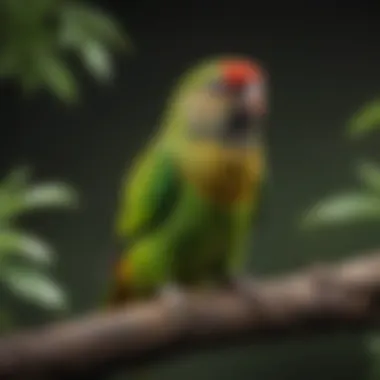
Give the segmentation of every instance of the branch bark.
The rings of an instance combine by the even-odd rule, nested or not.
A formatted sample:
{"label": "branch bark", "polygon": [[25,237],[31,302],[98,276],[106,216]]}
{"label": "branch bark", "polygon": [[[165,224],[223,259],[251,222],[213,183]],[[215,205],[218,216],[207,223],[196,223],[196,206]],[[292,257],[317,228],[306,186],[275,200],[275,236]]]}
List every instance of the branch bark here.
{"label": "branch bark", "polygon": [[252,299],[248,299],[229,290],[211,290],[199,292],[184,292],[183,308],[175,308],[161,300],[157,299],[131,305],[120,310],[103,312],[74,321],[61,323],[34,331],[24,332],[2,338],[0,342],[0,379],[34,379],[95,378],[122,368],[133,369],[168,356],[182,354],[186,351],[225,344],[241,344],[249,341],[273,338],[277,339],[285,335],[308,334],[342,330],[376,328],[380,327],[380,252],[357,258],[346,263],[308,269],[295,274],[258,282],[252,284]]}

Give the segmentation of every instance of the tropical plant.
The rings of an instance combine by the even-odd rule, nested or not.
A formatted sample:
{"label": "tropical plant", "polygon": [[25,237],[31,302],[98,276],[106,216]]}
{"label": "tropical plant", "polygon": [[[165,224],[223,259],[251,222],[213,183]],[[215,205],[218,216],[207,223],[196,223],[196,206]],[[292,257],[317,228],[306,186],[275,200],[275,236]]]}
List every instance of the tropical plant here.
{"label": "tropical plant", "polygon": [[15,79],[26,93],[33,93],[37,90],[45,88],[61,100],[68,102],[72,102],[78,99],[78,88],[73,70],[76,57],[85,69],[97,80],[104,82],[111,79],[113,70],[112,52],[131,46],[129,39],[125,36],[121,28],[113,18],[94,6],[78,0],[1,0],[0,5],[0,78],[7,79]]}
{"label": "tropical plant", "polygon": [[[380,228],[380,168],[377,164],[367,161],[358,163],[356,170],[357,176],[362,184],[362,189],[347,191],[333,195],[321,200],[303,216],[303,226],[309,228],[315,228],[325,226],[345,225],[370,221],[378,223]],[[350,121],[346,130],[347,137],[354,139],[360,139],[380,128],[380,99],[377,99],[359,110]],[[370,374],[370,379],[378,379],[380,374],[380,335],[376,333],[369,334],[368,341],[369,352],[372,357],[371,363]]]}
{"label": "tropical plant", "polygon": [[[357,223],[370,220],[380,222],[380,166],[370,161],[362,161],[357,164],[356,170],[357,176],[363,185],[361,189],[347,191],[334,195],[328,197],[322,200],[309,210],[303,218],[303,225],[310,228]],[[380,100],[377,100],[365,106],[357,112],[349,122],[347,130],[347,135],[349,138],[358,139],[363,137],[380,127]]]}
{"label": "tropical plant", "polygon": [[[53,248],[43,240],[21,229],[18,225],[21,217],[29,213],[45,209],[60,208],[71,208],[77,205],[77,196],[74,190],[69,186],[59,182],[48,182],[36,184],[32,183],[29,170],[22,168],[13,171],[0,182],[0,284],[2,292],[7,291],[19,298],[47,309],[56,310],[64,310],[67,306],[67,299],[64,291],[61,286],[48,275],[46,269],[54,263],[55,257]],[[0,329],[5,322],[11,319],[10,312],[0,300],[0,308],[1,312],[0,323]]]}
{"label": "tropical plant", "polygon": [[[77,59],[95,80],[104,83],[112,78],[113,68],[112,53],[123,50],[127,47],[131,48],[131,43],[120,26],[110,15],[88,3],[80,0],[0,0],[0,80],[9,80],[20,86],[24,93],[33,94],[43,89],[47,90],[61,101],[71,104],[79,98],[79,88],[74,71]],[[76,204],[77,196],[72,188],[62,183],[49,183],[35,184],[31,182],[30,171],[23,169],[16,169],[0,182],[0,295],[7,293],[46,309],[63,310],[67,305],[67,297],[61,286],[48,275],[48,269],[54,261],[54,250],[47,243],[35,236],[20,229],[19,220],[24,214],[43,209],[71,207]],[[5,303],[4,297],[0,297],[0,331],[14,322],[14,316]]]}

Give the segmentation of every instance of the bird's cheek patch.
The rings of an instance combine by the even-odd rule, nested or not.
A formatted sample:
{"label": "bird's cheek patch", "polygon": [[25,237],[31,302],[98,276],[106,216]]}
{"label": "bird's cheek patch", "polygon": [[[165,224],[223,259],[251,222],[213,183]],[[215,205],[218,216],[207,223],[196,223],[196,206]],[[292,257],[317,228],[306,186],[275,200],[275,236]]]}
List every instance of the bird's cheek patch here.
{"label": "bird's cheek patch", "polygon": [[228,109],[228,100],[226,97],[212,94],[206,91],[199,91],[188,96],[184,103],[186,115],[193,125],[201,126],[204,128],[213,128],[223,120]]}
{"label": "bird's cheek patch", "polygon": [[264,84],[259,83],[253,84],[248,87],[244,95],[244,100],[247,107],[251,109],[256,113],[260,114],[266,112],[267,108],[267,98],[266,89]]}

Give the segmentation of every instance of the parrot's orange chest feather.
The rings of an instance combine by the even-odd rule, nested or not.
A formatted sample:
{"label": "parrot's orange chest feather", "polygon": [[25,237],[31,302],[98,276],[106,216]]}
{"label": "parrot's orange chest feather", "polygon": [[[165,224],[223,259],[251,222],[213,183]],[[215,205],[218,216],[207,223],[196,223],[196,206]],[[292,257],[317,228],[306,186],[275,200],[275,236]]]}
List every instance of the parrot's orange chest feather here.
{"label": "parrot's orange chest feather", "polygon": [[261,150],[257,147],[247,148],[236,148],[224,147],[217,144],[205,143],[198,143],[187,148],[191,151],[186,153],[181,161],[181,170],[187,181],[193,185],[204,196],[218,203],[227,204],[232,204],[236,202],[249,200],[253,195],[253,189],[260,183],[263,172],[263,166],[264,164]]}

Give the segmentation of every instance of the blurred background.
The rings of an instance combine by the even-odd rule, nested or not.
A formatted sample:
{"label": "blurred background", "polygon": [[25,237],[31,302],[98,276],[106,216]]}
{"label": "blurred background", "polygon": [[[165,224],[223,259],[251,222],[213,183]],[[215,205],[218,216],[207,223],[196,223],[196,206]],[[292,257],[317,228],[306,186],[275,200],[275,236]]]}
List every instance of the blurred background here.
{"label": "blurred background", "polygon": [[[0,280],[5,286],[0,291],[0,325],[4,330],[30,326],[81,314],[97,307],[108,278],[107,270],[113,253],[112,232],[118,189],[122,174],[154,129],[173,84],[185,70],[201,59],[223,53],[243,54],[259,59],[270,72],[271,112],[268,128],[268,141],[274,180],[269,222],[258,239],[252,261],[252,272],[261,275],[290,271],[316,261],[343,259],[376,246],[380,243],[378,222],[362,218],[360,223],[349,223],[306,231],[300,227],[302,216],[320,200],[346,190],[363,188],[354,171],[361,159],[379,159],[379,138],[349,139],[346,132],[353,115],[378,97],[380,76],[379,23],[372,2],[311,1],[301,4],[269,1],[261,2],[172,1],[166,0],[110,1],[1,0],[0,9],[0,98],[1,150],[0,223]],[[197,353],[152,367],[152,379],[187,379],[326,380],[379,379],[376,363],[380,362],[374,334],[340,334],[300,340],[291,340]],[[360,204],[352,200],[342,206],[360,210]],[[361,120],[374,125],[375,116]]]}

